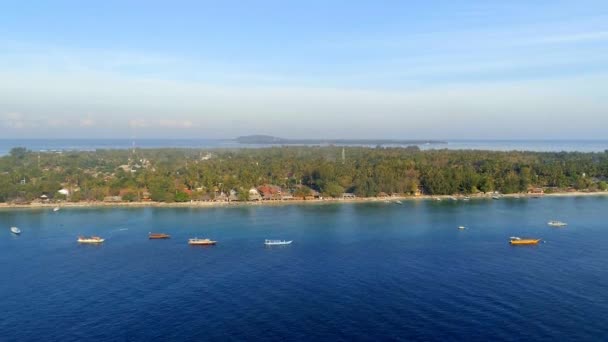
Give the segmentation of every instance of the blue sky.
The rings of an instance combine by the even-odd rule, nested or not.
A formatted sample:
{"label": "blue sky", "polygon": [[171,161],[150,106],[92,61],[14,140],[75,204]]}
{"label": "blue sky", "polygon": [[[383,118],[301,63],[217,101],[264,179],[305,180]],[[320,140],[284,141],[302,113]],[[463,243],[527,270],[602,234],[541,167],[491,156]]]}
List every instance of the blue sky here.
{"label": "blue sky", "polygon": [[576,138],[601,139],[608,122],[608,1],[455,1],[156,1],[105,1],[87,5],[80,1],[10,2],[0,6],[0,137],[103,137],[218,138],[261,133],[287,137],[445,138],[474,139]]}

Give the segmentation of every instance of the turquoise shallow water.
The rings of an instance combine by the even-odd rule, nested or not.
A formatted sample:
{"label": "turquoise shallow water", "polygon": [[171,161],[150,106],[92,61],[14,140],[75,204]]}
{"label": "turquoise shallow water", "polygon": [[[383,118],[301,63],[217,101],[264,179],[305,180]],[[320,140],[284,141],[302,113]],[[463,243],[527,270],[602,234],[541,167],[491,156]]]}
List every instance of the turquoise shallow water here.
{"label": "turquoise shallow water", "polygon": [[[600,341],[608,339],[608,226],[605,213],[608,208],[608,197],[477,200],[466,202],[409,201],[401,205],[380,203],[217,208],[144,208],[64,209],[55,213],[49,210],[0,210],[0,304],[2,341],[50,340],[145,341],[152,339],[173,340],[370,340],[387,339],[444,341],[449,340],[578,340]],[[541,237],[546,242],[534,247],[511,247],[507,241],[511,235]],[[78,245],[75,240],[78,234],[98,234],[108,239],[102,246]],[[204,248],[187,246],[188,237],[210,237],[219,241],[216,247]],[[293,245],[266,249],[264,238],[294,239]],[[172,239],[151,241],[146,238],[149,231],[170,233]],[[566,228],[550,228],[545,223],[552,218],[569,222]],[[21,227],[22,236],[10,235],[9,226]],[[466,231],[457,230],[458,225],[468,226]]]}

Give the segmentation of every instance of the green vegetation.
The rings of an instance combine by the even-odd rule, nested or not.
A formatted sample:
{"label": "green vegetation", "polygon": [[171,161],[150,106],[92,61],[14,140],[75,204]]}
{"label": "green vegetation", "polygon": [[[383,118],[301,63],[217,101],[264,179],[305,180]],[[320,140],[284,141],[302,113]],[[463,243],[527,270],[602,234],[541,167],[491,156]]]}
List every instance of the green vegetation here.
{"label": "green vegetation", "polygon": [[[375,196],[382,192],[409,195],[420,193],[432,195],[470,194],[497,191],[504,193],[526,192],[533,187],[542,187],[548,192],[568,189],[585,190],[608,190],[608,153],[564,153],[461,151],[439,150],[421,151],[416,148],[375,148],[353,147],[346,148],[346,158],[342,160],[342,147],[275,147],[271,148],[226,150],[169,149],[105,150],[90,152],[39,153],[16,147],[8,155],[0,158],[0,202],[40,200],[42,194],[53,200],[62,199],[72,201],[100,201],[104,200],[182,202],[193,200],[246,200],[250,198],[249,189],[267,184],[279,186],[284,194],[288,193],[298,198],[320,194],[327,197],[338,197],[345,192],[351,192],[361,197]],[[70,194],[65,196],[58,193],[58,189],[66,189]]]}

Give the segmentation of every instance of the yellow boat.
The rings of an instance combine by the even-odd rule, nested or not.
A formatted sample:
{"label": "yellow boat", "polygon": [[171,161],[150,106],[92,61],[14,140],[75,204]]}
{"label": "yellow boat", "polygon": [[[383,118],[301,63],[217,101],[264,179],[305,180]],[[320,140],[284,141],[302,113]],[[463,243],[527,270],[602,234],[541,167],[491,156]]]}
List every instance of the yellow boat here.
{"label": "yellow boat", "polygon": [[510,240],[510,244],[513,245],[536,245],[542,240],[540,239],[523,239],[519,237],[511,237]]}

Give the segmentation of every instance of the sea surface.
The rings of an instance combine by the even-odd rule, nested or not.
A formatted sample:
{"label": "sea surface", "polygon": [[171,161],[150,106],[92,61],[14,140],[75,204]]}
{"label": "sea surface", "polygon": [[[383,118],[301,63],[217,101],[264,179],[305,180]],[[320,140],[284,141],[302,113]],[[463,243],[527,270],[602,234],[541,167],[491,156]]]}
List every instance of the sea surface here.
{"label": "sea surface", "polygon": [[[565,197],[560,198],[453,201],[407,201],[401,205],[388,203],[245,206],[222,208],[65,208],[57,212],[50,210],[0,210],[0,340],[5,341],[183,341],[271,340],[318,341],[394,340],[423,341],[608,341],[608,227],[606,216],[608,197]],[[539,237],[545,241],[538,246],[516,247],[508,245],[509,236]],[[103,246],[77,245],[76,236],[97,234],[107,239]],[[219,241],[215,247],[188,247],[188,237],[208,237]],[[266,238],[294,240],[293,245],[268,248],[263,243]],[[147,240],[149,231],[170,233],[170,240]],[[545,222],[554,219],[570,223],[566,228],[551,228]],[[22,236],[12,236],[9,226],[21,227]]]}
{"label": "sea surface", "polygon": [[[201,148],[205,149],[224,148],[255,148],[275,146],[280,145],[256,144],[242,144],[233,140],[223,139],[106,139],[0,139],[0,156],[8,154],[12,147],[25,147],[33,151],[93,151],[97,149],[128,149],[133,147],[144,148]],[[447,144],[430,144],[418,145],[422,150],[437,149],[473,150],[518,151],[559,152],[563,151],[572,152],[603,152],[608,150],[608,140],[447,140]]]}

